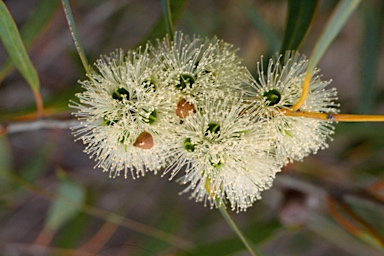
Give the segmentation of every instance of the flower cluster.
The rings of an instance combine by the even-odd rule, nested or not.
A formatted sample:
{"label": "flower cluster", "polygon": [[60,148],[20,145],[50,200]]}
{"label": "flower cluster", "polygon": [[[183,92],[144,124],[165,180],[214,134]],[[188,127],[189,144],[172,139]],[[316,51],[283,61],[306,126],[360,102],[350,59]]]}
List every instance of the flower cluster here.
{"label": "flower cluster", "polygon": [[[119,50],[98,60],[87,80],[81,82],[84,92],[76,94],[80,101],[70,105],[77,110],[75,114],[81,122],[74,130],[74,134],[86,144],[85,152],[96,159],[97,165],[114,177],[123,172],[126,178],[130,172],[133,178],[144,175],[148,171],[156,173],[160,170],[172,179],[179,175],[178,181],[186,185],[184,192],[191,192],[192,197],[213,207],[223,206],[229,204],[232,210],[244,211],[260,198],[260,192],[270,187],[277,172],[288,162],[298,160],[327,146],[326,140],[333,132],[333,128],[328,121],[285,115],[286,111],[299,100],[308,62],[302,55],[288,52],[285,56],[271,59],[266,72],[260,64],[257,80],[244,67],[232,46],[216,38],[211,40],[195,37],[191,39],[177,32],[173,39],[166,38],[155,46],[148,44],[145,48],[127,52]],[[299,110],[306,111],[332,113],[337,112],[336,90],[324,88],[330,83],[321,81],[316,71],[311,79],[309,93]]]}

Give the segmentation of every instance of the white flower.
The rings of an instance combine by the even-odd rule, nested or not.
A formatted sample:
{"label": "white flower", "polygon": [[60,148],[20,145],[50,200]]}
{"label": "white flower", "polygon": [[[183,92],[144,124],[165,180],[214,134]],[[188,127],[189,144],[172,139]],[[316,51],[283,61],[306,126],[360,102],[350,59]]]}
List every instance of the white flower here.
{"label": "white flower", "polygon": [[241,211],[251,206],[254,201],[260,198],[260,192],[270,187],[274,177],[279,168],[270,152],[272,140],[268,130],[264,128],[264,123],[252,121],[246,110],[248,106],[243,104],[239,99],[232,100],[228,99],[206,98],[197,107],[198,111],[186,117],[183,124],[178,126],[176,135],[178,142],[173,150],[175,154],[175,163],[165,171],[171,173],[171,179],[182,170],[186,173],[181,179],[183,183],[190,183],[185,192],[193,190],[192,195],[197,201],[209,201],[212,207],[222,205],[228,200],[233,210]]}
{"label": "white flower", "polygon": [[[298,160],[327,146],[326,141],[333,132],[333,127],[329,121],[287,115],[286,111],[300,99],[308,61],[301,55],[287,52],[284,58],[271,59],[265,74],[263,66],[259,64],[258,79],[254,79],[241,64],[232,46],[216,38],[211,40],[195,37],[191,40],[177,32],[171,43],[166,39],[156,47],[152,46],[125,53],[120,50],[98,60],[95,65],[97,69],[88,74],[88,80],[80,82],[85,91],[76,95],[80,102],[70,105],[78,111],[74,114],[83,122],[74,129],[74,134],[86,144],[86,152],[97,161],[96,167],[100,167],[112,177],[119,176],[123,170],[125,178],[130,171],[133,178],[144,175],[148,171],[156,172],[165,167],[164,175],[170,173],[170,180],[179,175],[182,183],[187,185],[183,192],[191,192],[192,197],[213,207],[229,205],[232,210],[244,211],[260,198],[260,193],[271,186],[274,178],[280,167],[290,161]],[[329,82],[321,81],[316,69],[310,82],[309,93],[298,111],[329,113],[336,113],[339,105],[333,102],[337,99],[335,89],[325,89]]]}
{"label": "white flower", "polygon": [[[300,98],[308,64],[308,60],[303,56],[297,53],[287,52],[283,58],[271,59],[265,72],[262,64],[258,63],[258,81],[250,76],[252,81],[246,92],[250,97],[254,108],[259,115],[255,118],[265,119],[275,134],[275,142],[276,156],[281,162],[285,163],[288,161],[301,160],[310,153],[316,153],[318,149],[322,149],[328,146],[326,140],[333,133],[334,129],[330,122],[311,118],[287,116],[284,115],[284,110],[289,110]],[[339,105],[333,102],[337,100],[335,88],[327,89],[325,88],[331,81],[321,81],[317,68],[313,74],[310,83],[309,92],[304,102],[298,111],[329,113],[337,113]]]}
{"label": "white flower", "polygon": [[81,82],[85,91],[76,95],[80,99],[80,103],[73,103],[72,107],[79,109],[75,115],[83,122],[76,128],[74,134],[80,138],[87,146],[85,151],[98,162],[97,166],[102,168],[112,176],[118,176],[124,170],[125,178],[130,170],[133,177],[143,175],[148,170],[156,171],[167,164],[167,127],[161,124],[166,123],[171,114],[172,104],[167,95],[157,83],[154,69],[155,63],[149,58],[147,47],[143,52],[140,50],[127,52],[126,56],[121,49],[98,60],[95,64],[98,70],[88,75],[88,80]]}
{"label": "white flower", "polygon": [[239,90],[242,83],[241,78],[246,72],[245,67],[241,66],[241,62],[231,44],[226,43],[216,38],[211,40],[195,37],[191,40],[188,36],[184,36],[181,32],[176,32],[174,37],[171,42],[166,38],[158,42],[158,46],[152,49],[154,57],[158,59],[159,66],[158,67],[159,71],[162,75],[162,78],[168,86],[168,90],[173,92],[176,98],[183,98],[194,105],[199,98],[207,96],[209,94],[220,94],[222,98]]}
{"label": "white flower", "polygon": [[328,139],[332,140],[331,136],[334,132],[334,128],[330,122],[311,118],[287,116],[282,115],[280,116],[276,116],[268,122],[269,126],[273,130],[275,131],[275,138],[274,136],[276,155],[277,159],[283,163],[295,161],[300,161],[305,157],[312,153],[315,154],[320,149],[324,149],[328,147],[326,140]]}

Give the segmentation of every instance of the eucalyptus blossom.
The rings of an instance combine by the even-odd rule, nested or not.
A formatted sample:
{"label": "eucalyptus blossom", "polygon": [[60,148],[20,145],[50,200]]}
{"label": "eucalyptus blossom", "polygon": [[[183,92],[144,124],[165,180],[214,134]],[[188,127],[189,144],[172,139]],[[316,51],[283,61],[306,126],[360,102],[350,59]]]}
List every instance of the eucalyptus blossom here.
{"label": "eucalyptus blossom", "polygon": [[211,94],[222,97],[227,97],[228,94],[232,94],[241,90],[242,78],[246,73],[246,68],[241,65],[241,61],[232,45],[216,38],[210,39],[195,36],[191,38],[182,34],[181,32],[177,32],[171,41],[167,37],[162,40],[158,40],[158,45],[152,49],[154,58],[158,60],[158,73],[161,74],[164,82],[167,86],[169,91],[174,93],[175,97],[184,99],[194,105],[201,98]]}
{"label": "eucalyptus blossom", "polygon": [[184,192],[191,191],[191,195],[198,201],[210,202],[210,206],[223,206],[227,200],[233,210],[241,211],[251,206],[254,201],[260,198],[260,192],[270,187],[275,175],[279,170],[279,166],[271,152],[272,139],[270,131],[266,129],[264,121],[254,122],[252,116],[247,113],[248,105],[237,99],[219,99],[210,97],[202,101],[197,106],[198,111],[187,116],[182,125],[177,126],[177,142],[173,150],[175,154],[175,162],[165,172],[171,172],[171,179],[180,172],[184,174],[180,181],[188,185]]}
{"label": "eucalyptus blossom", "polygon": [[119,175],[122,170],[126,178],[128,173],[132,172],[133,177],[143,175],[147,170],[156,171],[168,164],[167,153],[168,127],[163,125],[171,118],[172,103],[169,98],[167,92],[163,90],[158,80],[154,62],[150,58],[147,47],[143,50],[129,51],[128,53],[118,50],[108,56],[104,56],[95,62],[96,69],[89,74],[87,80],[81,82],[84,91],[75,95],[80,99],[79,103],[71,103],[78,111],[74,114],[82,121],[79,127],[74,127],[74,134],[86,144],[85,152],[96,159],[97,165],[112,176]]}
{"label": "eucalyptus blossom", "polygon": [[[291,108],[301,97],[308,62],[304,56],[291,52],[269,61],[266,73],[262,65],[258,63],[258,79],[253,78],[241,63],[232,45],[215,38],[208,40],[196,36],[191,39],[181,33],[176,33],[174,38],[159,40],[157,46],[150,45],[125,53],[121,50],[100,58],[86,80],[81,82],[84,91],[76,95],[79,99],[78,103],[73,102],[72,107],[78,110],[74,114],[81,120],[81,124],[74,128],[74,134],[86,144],[85,152],[97,161],[96,167],[100,167],[112,177],[118,176],[123,171],[126,178],[131,171],[133,178],[144,175],[148,170],[156,173],[161,170],[172,179],[176,177],[186,188],[182,191],[191,193],[191,197],[213,207],[229,205],[232,210],[244,211],[261,197],[261,192],[270,187],[276,174],[284,164],[296,160],[301,160],[307,155],[327,146],[327,140],[334,131],[330,121],[287,115]],[[338,107],[335,89],[327,89],[328,81],[322,81],[316,69],[310,81],[309,93],[298,111],[329,113],[336,113]]]}
{"label": "eucalyptus blossom", "polygon": [[[327,139],[331,139],[330,135],[334,133],[334,127],[330,121],[310,118],[285,115],[286,111],[290,111],[290,108],[300,99],[308,65],[308,61],[303,55],[287,51],[285,55],[270,59],[266,71],[261,63],[258,63],[258,78],[256,79],[249,75],[248,77],[250,81],[249,86],[246,92],[248,94],[250,103],[258,115],[254,119],[264,119],[274,134],[274,147],[277,159],[283,163],[296,160],[301,160],[308,155],[328,146]],[[318,68],[313,73],[310,81],[308,94],[298,111],[329,113],[337,113],[339,104],[335,103],[337,99],[337,93],[335,88],[328,89],[329,81],[322,81]]]}

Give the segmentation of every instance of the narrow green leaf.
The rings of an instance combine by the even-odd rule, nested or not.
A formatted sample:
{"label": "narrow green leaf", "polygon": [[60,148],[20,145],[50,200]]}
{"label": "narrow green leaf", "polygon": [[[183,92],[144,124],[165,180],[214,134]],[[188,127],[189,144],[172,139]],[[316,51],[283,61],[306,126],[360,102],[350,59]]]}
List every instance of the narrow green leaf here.
{"label": "narrow green leaf", "polygon": [[70,179],[63,171],[58,171],[59,184],[57,194],[56,193],[57,198],[49,208],[48,215],[46,221],[46,227],[50,230],[54,232],[56,231],[74,217],[78,212],[78,208],[68,204],[66,200],[71,200],[72,202],[80,204],[84,202],[85,198],[85,192],[84,188]]}
{"label": "narrow green leaf", "polygon": [[90,70],[83,46],[82,45],[79,37],[74,19],[68,0],[61,0],[64,11],[67,21],[71,34],[73,40],[77,50],[79,56],[81,60],[82,64],[84,68],[87,73],[90,73]]}
{"label": "narrow green leaf", "polygon": [[[26,22],[24,26],[20,30],[20,35],[25,46],[27,50],[30,48],[38,37],[45,29],[57,10],[60,2],[59,0],[41,0]],[[4,64],[0,70],[0,82],[11,72],[13,71],[14,67],[13,63],[11,59],[7,59]]]}
{"label": "narrow green leaf", "polygon": [[300,98],[291,108],[291,110],[296,111],[301,107],[305,100],[308,94],[312,74],[316,66],[333,40],[340,31],[343,26],[353,11],[357,6],[361,0],[342,0],[338,5],[330,18],[327,23],[324,30],[316,44],[313,50],[307,66],[306,74],[303,85],[302,94]]}
{"label": "narrow green leaf", "polygon": [[165,21],[167,32],[170,38],[173,38],[174,32],[174,28],[173,24],[171,11],[170,0],[161,0],[161,4]]}
{"label": "narrow green leaf", "polygon": [[[167,33],[166,28],[165,19],[164,15],[162,15],[155,24],[150,31],[142,40],[139,44],[140,45],[145,45],[148,41],[152,41],[158,38],[163,38],[166,33]],[[170,7],[172,11],[172,23],[174,24],[179,19],[185,8],[185,6],[187,2],[187,0],[175,0],[170,3]]]}
{"label": "narrow green leaf", "polygon": [[311,25],[313,19],[315,15],[319,0],[290,0],[288,4],[288,13],[284,38],[280,51],[281,54],[288,50],[298,50],[306,35]]}
{"label": "narrow green leaf", "polygon": [[376,83],[380,53],[382,43],[382,38],[384,26],[384,0],[379,2],[364,2],[362,6],[362,16],[364,24],[361,49],[360,52],[361,60],[360,64],[361,70],[361,87],[359,113],[370,113],[373,111],[377,98],[377,94]]}
{"label": "narrow green leaf", "polygon": [[331,43],[340,31],[343,26],[351,14],[362,0],[344,0],[340,2],[339,1],[338,5],[330,18],[327,23],[324,31],[317,42],[308,63],[307,73],[312,73],[312,72]]}
{"label": "narrow green leaf", "polygon": [[25,79],[29,84],[33,91],[37,92],[40,86],[40,82],[36,70],[31,62],[24,45],[21,39],[20,34],[16,25],[12,17],[3,1],[0,1],[0,36],[7,51],[9,55],[20,72]]}

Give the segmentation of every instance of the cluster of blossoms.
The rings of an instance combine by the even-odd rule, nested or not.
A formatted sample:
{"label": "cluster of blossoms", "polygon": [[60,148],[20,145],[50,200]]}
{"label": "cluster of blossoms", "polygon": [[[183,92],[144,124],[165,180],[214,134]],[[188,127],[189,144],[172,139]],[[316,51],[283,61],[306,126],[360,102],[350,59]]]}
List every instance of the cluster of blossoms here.
{"label": "cluster of blossoms", "polygon": [[[114,177],[123,172],[126,178],[130,172],[133,178],[144,175],[148,171],[156,173],[160,170],[172,179],[178,176],[178,180],[186,186],[184,192],[191,192],[193,198],[216,207],[229,204],[232,210],[244,211],[260,198],[260,192],[270,187],[277,172],[290,161],[302,160],[307,155],[327,146],[326,140],[334,131],[329,121],[285,115],[286,111],[299,100],[308,62],[303,56],[289,52],[285,56],[271,59],[266,72],[261,64],[258,69],[258,79],[254,78],[241,63],[233,46],[215,38],[211,40],[195,37],[191,39],[178,32],[172,40],[166,38],[155,46],[148,44],[145,48],[127,52],[119,50],[98,60],[95,69],[82,84],[84,92],[77,94],[80,103],[72,103],[72,107],[77,109],[76,115],[81,122],[74,130],[74,134],[87,145],[85,151],[97,161],[97,165]],[[309,93],[299,111],[330,113],[337,112],[336,90],[324,88],[330,83],[320,80],[316,70],[310,82]]]}

